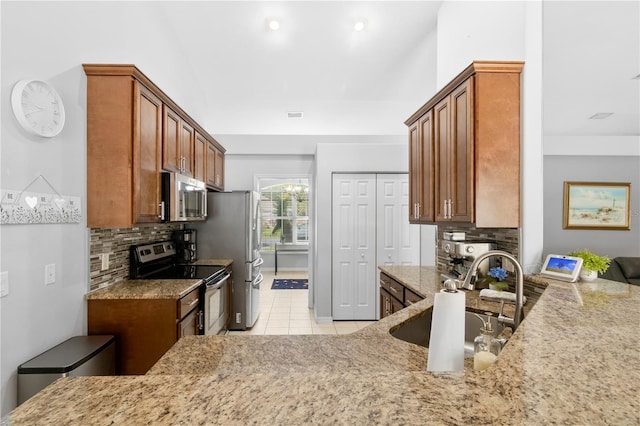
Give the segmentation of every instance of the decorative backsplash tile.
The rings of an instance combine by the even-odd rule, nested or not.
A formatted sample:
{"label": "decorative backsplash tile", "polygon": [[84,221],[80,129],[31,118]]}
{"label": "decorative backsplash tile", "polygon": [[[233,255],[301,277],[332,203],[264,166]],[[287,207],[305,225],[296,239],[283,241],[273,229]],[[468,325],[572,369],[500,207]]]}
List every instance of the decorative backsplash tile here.
{"label": "decorative backsplash tile", "polygon": [[[102,288],[127,278],[129,274],[129,247],[132,245],[159,241],[170,240],[174,230],[182,229],[182,224],[163,224],[158,226],[133,228],[99,229],[90,229],[90,290]],[[101,271],[102,262],[100,255],[109,252],[109,266],[107,270]]]}
{"label": "decorative backsplash tile", "polygon": [[502,250],[510,253],[517,258],[519,245],[519,228],[476,228],[471,225],[460,224],[452,225],[440,225],[439,223],[437,232],[438,236],[437,249],[437,267],[439,272],[444,273],[448,272],[449,266],[448,255],[441,249],[441,243],[444,238],[443,236],[444,232],[449,232],[458,231],[465,232],[465,240],[470,241],[486,241],[495,242],[498,250]]}

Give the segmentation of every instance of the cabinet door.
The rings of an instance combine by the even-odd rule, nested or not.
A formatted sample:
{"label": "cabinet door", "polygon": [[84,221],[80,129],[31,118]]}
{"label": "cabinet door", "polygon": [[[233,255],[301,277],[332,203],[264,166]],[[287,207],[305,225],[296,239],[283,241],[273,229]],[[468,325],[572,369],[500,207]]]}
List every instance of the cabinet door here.
{"label": "cabinet door", "polygon": [[181,132],[180,142],[182,157],[182,173],[193,178],[194,175],[195,143],[195,132],[193,127],[183,120],[181,123]]}
{"label": "cabinet door", "polygon": [[450,151],[450,98],[446,97],[434,107],[434,189],[435,217],[436,221],[448,221],[448,203],[450,191],[449,187],[450,183],[449,175],[451,174],[449,165]]}
{"label": "cabinet door", "polygon": [[207,185],[215,189],[222,190],[224,189],[224,155],[213,143],[209,143],[207,155]]}
{"label": "cabinet door", "polygon": [[428,223],[434,221],[434,173],[433,168],[434,160],[433,111],[428,111],[419,121],[420,148],[419,152],[420,158],[420,177],[421,183],[419,195],[420,204],[418,210],[418,215],[420,223]]}
{"label": "cabinet door", "polygon": [[450,158],[449,162],[450,168],[449,178],[451,182],[449,188],[449,216],[450,220],[458,222],[474,222],[474,182],[473,121],[472,113],[473,105],[473,76],[455,89],[450,96],[451,102],[450,108],[451,116]]}
{"label": "cabinet door", "polygon": [[197,317],[198,311],[199,310],[195,309],[178,323],[178,339],[185,336],[196,335],[197,333]]}
{"label": "cabinet door", "polygon": [[216,156],[217,148],[212,143],[208,143],[207,154],[207,165],[206,182],[208,186],[215,187],[216,167]]}
{"label": "cabinet door", "polygon": [[181,119],[175,112],[165,105],[163,107],[163,152],[162,156],[163,160],[162,168],[167,171],[180,172],[181,162],[181,146],[180,142],[181,134]]}
{"label": "cabinet door", "polygon": [[409,165],[410,187],[409,214],[411,223],[434,223],[434,142],[433,131],[434,113],[431,109],[413,125],[409,129],[409,148],[410,156]]}
{"label": "cabinet door", "polygon": [[422,177],[421,156],[421,149],[419,126],[419,122],[415,122],[409,129],[409,219],[410,223],[419,223],[419,216],[418,209],[420,208],[421,198]]}
{"label": "cabinet door", "polygon": [[216,149],[215,156],[215,187],[221,190],[225,189],[224,188],[224,154],[220,150]]}
{"label": "cabinet door", "polygon": [[206,182],[207,174],[207,162],[208,150],[209,142],[205,138],[205,137],[196,131],[195,134],[195,147],[194,170],[194,177],[201,181]]}
{"label": "cabinet door", "polygon": [[435,221],[474,222],[473,206],[474,196],[473,127],[472,109],[473,105],[473,76],[455,89],[450,95],[445,98],[434,107],[434,145],[435,159],[434,163],[435,193]]}
{"label": "cabinet door", "polygon": [[160,173],[162,142],[162,101],[142,85],[135,83],[136,108],[137,106],[133,156],[133,164],[137,165],[133,170],[134,195],[133,200],[133,215],[135,223],[153,223],[160,222],[160,208],[161,196]]}

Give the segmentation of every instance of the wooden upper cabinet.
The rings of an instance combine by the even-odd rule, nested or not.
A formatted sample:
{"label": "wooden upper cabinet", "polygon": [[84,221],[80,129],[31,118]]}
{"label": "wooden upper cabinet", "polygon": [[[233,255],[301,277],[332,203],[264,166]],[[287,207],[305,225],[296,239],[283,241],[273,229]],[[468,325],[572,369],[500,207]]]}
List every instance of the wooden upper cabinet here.
{"label": "wooden upper cabinet", "polygon": [[224,153],[220,150],[216,148],[215,157],[215,172],[216,170],[215,178],[215,182],[214,187],[219,188],[217,189],[224,190],[224,178],[225,168]]}
{"label": "wooden upper cabinet", "polygon": [[197,179],[206,183],[207,181],[207,171],[208,149],[209,143],[207,139],[197,131],[195,132],[194,171],[194,177]]}
{"label": "wooden upper cabinet", "polygon": [[520,227],[520,77],[524,62],[505,62],[475,61],[441,90],[405,122],[409,129],[410,156],[417,152],[414,141],[419,139],[424,155],[425,134],[433,137],[432,166],[426,166],[428,159],[423,159],[421,169],[410,162],[410,173],[411,193],[420,194],[421,200],[428,199],[429,186],[433,187],[433,212],[421,212],[418,219],[412,219],[412,223],[431,223],[448,222],[471,223],[478,227]]}
{"label": "wooden upper cabinet", "polygon": [[[91,228],[128,228],[138,224],[157,223],[161,221],[161,170],[180,172],[207,181],[207,161],[209,145],[213,145],[219,156],[211,160],[214,165],[224,158],[224,149],[199,125],[133,65],[117,65],[83,64],[87,79],[87,226]],[[222,172],[218,172],[218,190],[223,188]],[[224,164],[219,164],[219,170],[224,170]],[[215,173],[211,179],[216,179]]]}
{"label": "wooden upper cabinet", "polygon": [[195,140],[195,132],[193,127],[183,120],[181,123],[181,142],[182,164],[181,173],[194,178],[195,146],[194,147]]}
{"label": "wooden upper cabinet", "polygon": [[162,167],[165,171],[180,172],[182,157],[181,134],[181,120],[178,114],[173,111],[173,110],[164,104],[163,109],[163,139],[162,143],[163,159],[163,163]]}
{"label": "wooden upper cabinet", "polygon": [[207,154],[207,177],[206,182],[208,187],[217,190],[224,190],[224,154],[217,146],[209,142]]}
{"label": "wooden upper cabinet", "polygon": [[169,107],[165,105],[163,111],[163,167],[164,171],[177,172],[192,177],[194,176],[194,172],[195,132],[193,127]]}
{"label": "wooden upper cabinet", "polygon": [[434,110],[436,115],[436,131],[437,171],[434,175],[436,192],[435,200],[436,220],[440,221],[473,222],[474,217],[473,212],[474,186],[473,175],[473,128],[472,105],[473,75],[458,87],[448,96],[435,106]]}
{"label": "wooden upper cabinet", "polygon": [[91,68],[87,71],[87,226],[93,228],[131,227],[134,223],[160,223],[160,173],[162,126],[162,102],[153,92],[129,75],[104,75]]}
{"label": "wooden upper cabinet", "polygon": [[410,193],[409,191],[410,223],[416,223],[433,222],[434,218],[434,181],[429,172],[433,166],[434,151],[433,138],[433,111],[428,111],[417,121],[409,128],[409,151],[410,157],[409,161]]}
{"label": "wooden upper cabinet", "polygon": [[140,84],[135,83],[138,111],[137,115],[138,119],[137,133],[134,138],[133,163],[138,166],[134,168],[134,184],[135,192],[133,197],[134,223],[159,223],[161,215],[160,209],[161,197],[160,175],[162,130],[162,102],[150,91]]}

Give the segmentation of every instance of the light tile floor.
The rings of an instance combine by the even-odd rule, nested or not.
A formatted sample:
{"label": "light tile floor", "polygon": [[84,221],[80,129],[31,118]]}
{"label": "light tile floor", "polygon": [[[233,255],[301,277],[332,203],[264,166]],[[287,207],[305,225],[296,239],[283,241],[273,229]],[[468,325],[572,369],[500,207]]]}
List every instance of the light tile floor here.
{"label": "light tile floor", "polygon": [[[260,314],[256,323],[251,329],[244,331],[229,331],[229,334],[255,334],[264,335],[287,334],[291,335],[312,334],[347,334],[358,330],[375,321],[335,321],[329,324],[317,324],[314,319],[313,310],[308,308],[308,290],[271,290],[271,284],[275,277],[273,271],[263,271],[264,280],[261,287],[260,300]],[[307,272],[291,271],[278,271],[277,278],[307,278]]]}

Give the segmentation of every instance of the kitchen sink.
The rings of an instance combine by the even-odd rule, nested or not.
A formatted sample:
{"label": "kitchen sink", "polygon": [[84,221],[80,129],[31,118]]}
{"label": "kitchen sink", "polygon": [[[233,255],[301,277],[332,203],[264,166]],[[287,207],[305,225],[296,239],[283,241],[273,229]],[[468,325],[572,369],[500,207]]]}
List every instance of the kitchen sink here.
{"label": "kitchen sink", "polygon": [[[401,325],[389,333],[394,337],[404,341],[428,348],[430,339],[432,319],[432,307],[418,316]],[[480,330],[483,326],[483,322],[476,316],[476,312],[465,311],[465,340],[464,344],[465,350],[465,358],[472,358],[474,350],[474,338],[480,334]],[[491,325],[496,335],[500,334],[504,327],[504,325],[497,323],[497,317],[491,316]],[[479,314],[484,318],[486,319],[486,314]]]}

